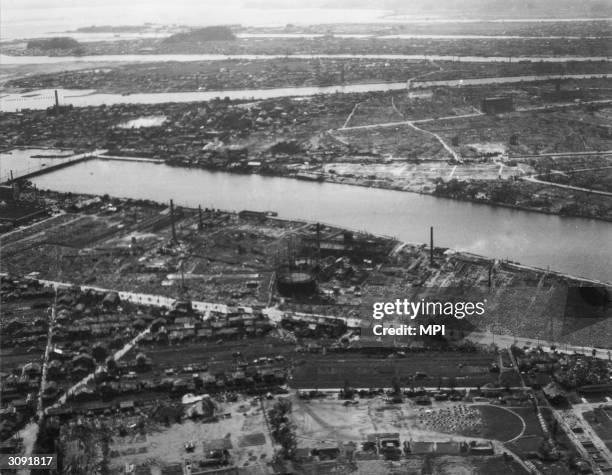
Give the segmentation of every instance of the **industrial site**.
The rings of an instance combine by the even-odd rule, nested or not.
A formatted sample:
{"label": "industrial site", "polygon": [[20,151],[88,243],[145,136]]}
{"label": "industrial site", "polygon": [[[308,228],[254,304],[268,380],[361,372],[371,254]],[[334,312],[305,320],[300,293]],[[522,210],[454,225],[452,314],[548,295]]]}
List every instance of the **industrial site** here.
{"label": "industrial site", "polygon": [[[357,474],[548,475],[612,474],[612,21],[606,2],[534,1],[528,8],[517,1],[434,5],[415,0],[412,10],[394,0],[304,6],[234,0],[204,7],[180,0],[182,14],[165,5],[131,5],[119,22],[115,7],[94,3],[87,8],[53,0],[43,30],[34,29],[28,15],[43,15],[37,5],[2,6],[0,113],[0,473],[187,475]],[[52,19],[70,10],[71,21]]]}

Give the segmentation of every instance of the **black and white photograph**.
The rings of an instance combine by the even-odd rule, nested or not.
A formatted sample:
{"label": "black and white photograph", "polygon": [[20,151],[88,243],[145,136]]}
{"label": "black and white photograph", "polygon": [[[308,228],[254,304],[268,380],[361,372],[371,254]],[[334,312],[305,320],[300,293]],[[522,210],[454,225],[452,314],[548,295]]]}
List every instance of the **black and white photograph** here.
{"label": "black and white photograph", "polygon": [[0,475],[612,475],[612,0],[0,0]]}

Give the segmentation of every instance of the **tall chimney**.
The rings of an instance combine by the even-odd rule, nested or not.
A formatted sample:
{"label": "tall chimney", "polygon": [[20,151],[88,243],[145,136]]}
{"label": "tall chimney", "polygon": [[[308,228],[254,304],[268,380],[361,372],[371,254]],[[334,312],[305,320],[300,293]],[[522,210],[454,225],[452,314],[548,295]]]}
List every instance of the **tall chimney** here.
{"label": "tall chimney", "polygon": [[432,225],[430,228],[430,265],[432,265],[433,267],[434,261],[434,229]]}
{"label": "tall chimney", "polygon": [[320,223],[317,222],[316,227],[317,250],[317,264],[319,264],[320,257],[321,255],[320,236]]}
{"label": "tall chimney", "polygon": [[203,224],[202,211],[201,205],[198,205],[198,215],[199,219],[198,224],[198,230],[200,230],[200,232],[203,228]]}
{"label": "tall chimney", "polygon": [[176,235],[175,220],[175,216],[173,200],[171,198],[170,203],[171,218],[172,230],[172,235],[173,241],[177,241]]}
{"label": "tall chimney", "polygon": [[59,102],[58,91],[56,90],[54,91],[55,101],[55,107],[58,108],[59,106]]}

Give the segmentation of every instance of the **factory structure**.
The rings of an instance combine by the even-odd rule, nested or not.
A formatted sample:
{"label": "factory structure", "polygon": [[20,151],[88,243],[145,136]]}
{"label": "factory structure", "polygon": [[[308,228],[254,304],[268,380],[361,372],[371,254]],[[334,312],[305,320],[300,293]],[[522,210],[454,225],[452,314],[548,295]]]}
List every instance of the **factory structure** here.
{"label": "factory structure", "polygon": [[482,100],[481,105],[481,109],[483,113],[488,114],[497,114],[511,112],[515,110],[515,106],[513,97],[509,96],[496,96],[494,97],[487,97]]}
{"label": "factory structure", "polygon": [[347,230],[340,230],[315,223],[309,230],[287,236],[277,249],[276,258],[276,287],[280,295],[285,297],[306,298],[314,296],[319,289],[319,283],[329,281],[340,273],[345,277],[359,284],[361,278],[358,269],[365,264],[384,260],[391,250],[389,242],[368,235]]}

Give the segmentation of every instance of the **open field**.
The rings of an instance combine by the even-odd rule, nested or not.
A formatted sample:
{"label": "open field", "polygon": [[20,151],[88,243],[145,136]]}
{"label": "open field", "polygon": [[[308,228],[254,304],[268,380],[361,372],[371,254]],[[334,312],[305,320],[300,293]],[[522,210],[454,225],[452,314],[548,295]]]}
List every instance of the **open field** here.
{"label": "open field", "polygon": [[406,159],[441,160],[449,160],[451,156],[438,141],[429,135],[415,130],[408,125],[398,125],[388,127],[361,129],[339,130],[334,132],[334,136],[347,143],[359,153],[370,153],[376,155],[388,155]]}
{"label": "open field", "polygon": [[608,113],[606,108],[592,112],[576,109],[563,111],[516,113],[503,116],[485,116],[473,117],[461,120],[443,120],[422,124],[425,129],[439,134],[449,141],[457,135],[460,142],[459,153],[465,157],[473,156],[474,152],[469,150],[469,143],[497,142],[508,143],[513,135],[518,136],[517,145],[510,145],[508,150],[509,156],[534,155],[548,153],[574,152],[608,150],[612,149],[612,138],[609,134],[606,118]]}
{"label": "open field", "polygon": [[[382,163],[379,159],[368,163],[360,156],[358,161],[354,162],[349,161],[326,163],[322,170],[336,182],[343,183],[353,183],[357,182],[368,183],[372,186],[428,193],[433,192],[436,188],[435,184],[436,180],[483,181],[495,181],[500,178],[507,180],[515,176],[521,176],[525,170],[532,170],[528,165],[522,165],[520,169],[516,167],[509,167],[494,163],[472,163],[461,165],[457,165],[436,159],[430,162],[418,163],[407,161],[401,157],[396,157],[391,161],[386,161]],[[444,154],[444,150],[438,150],[437,158]],[[432,147],[436,146],[432,143]]]}

